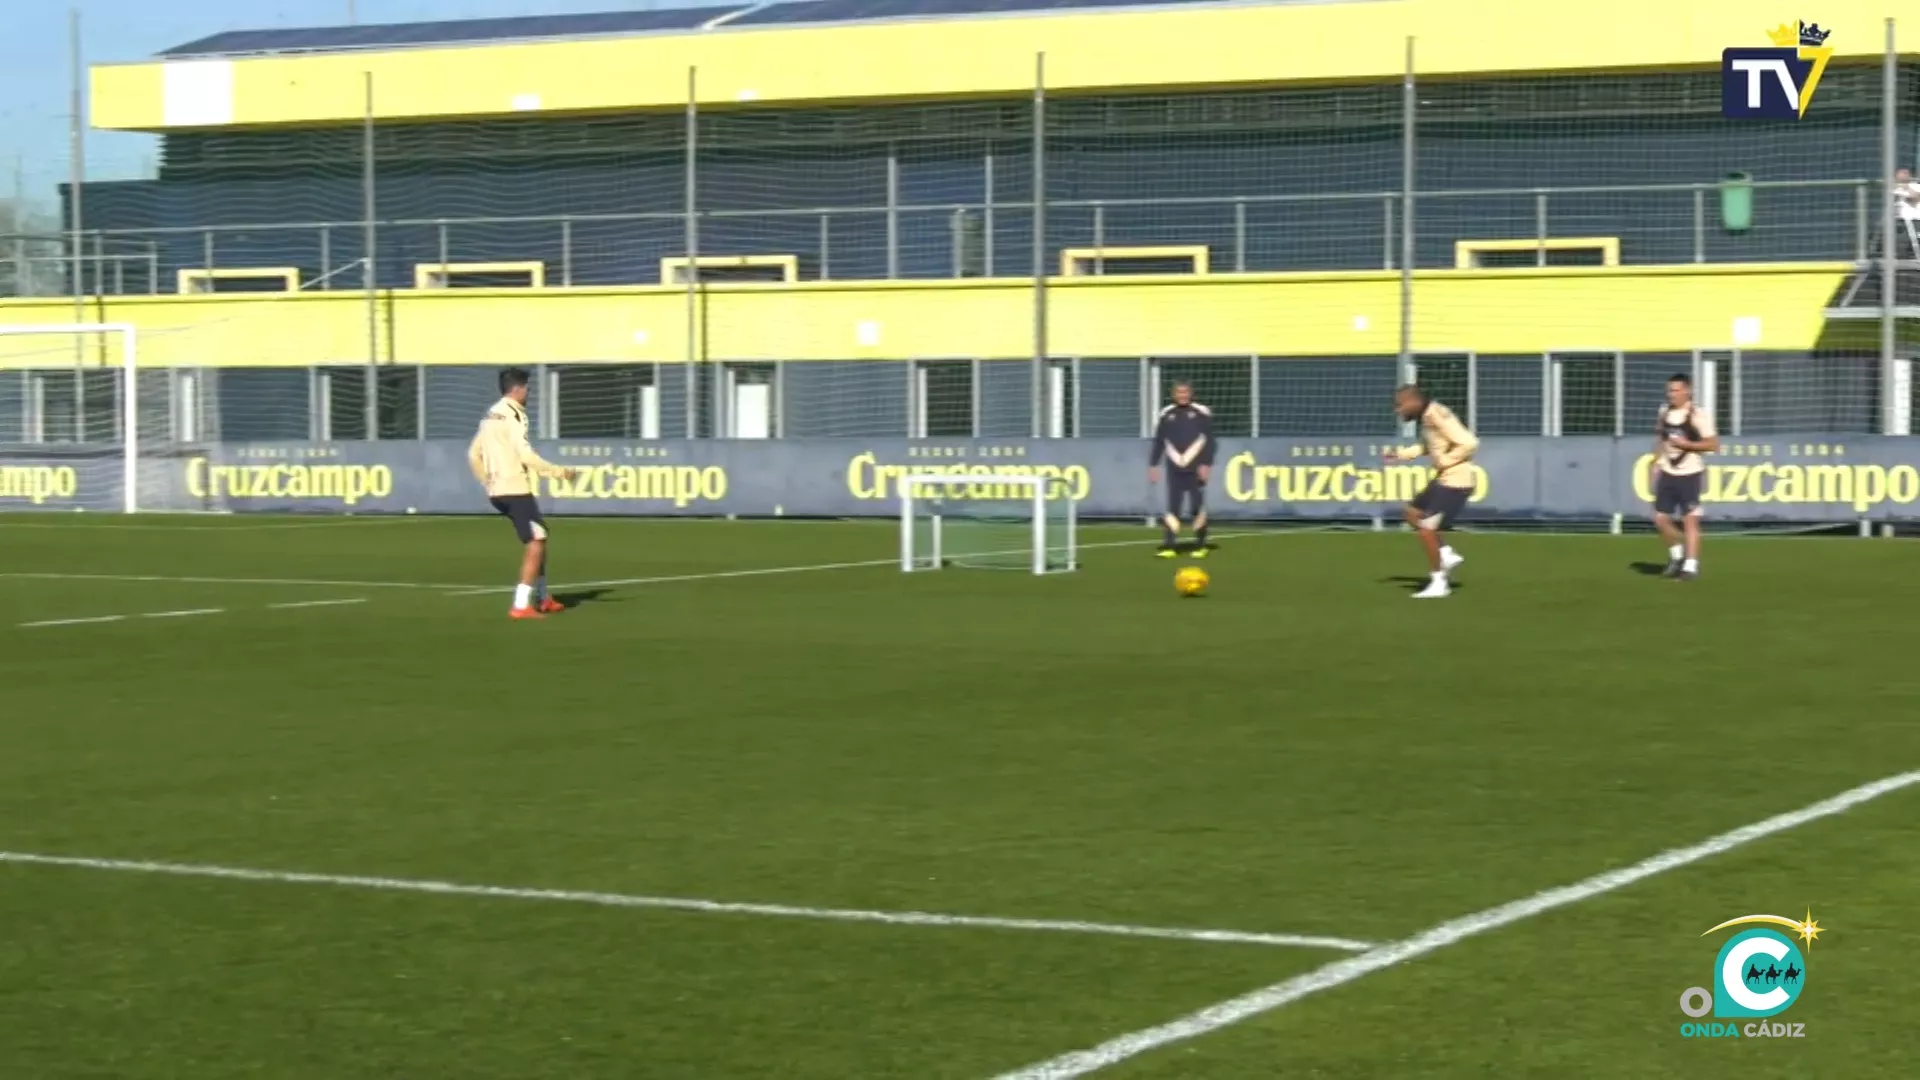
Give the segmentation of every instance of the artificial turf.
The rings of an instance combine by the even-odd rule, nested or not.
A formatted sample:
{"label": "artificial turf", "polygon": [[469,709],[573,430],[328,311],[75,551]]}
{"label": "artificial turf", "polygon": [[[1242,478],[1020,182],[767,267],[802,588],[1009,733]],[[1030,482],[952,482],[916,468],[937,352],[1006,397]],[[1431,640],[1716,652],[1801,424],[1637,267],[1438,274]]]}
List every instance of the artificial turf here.
{"label": "artificial turf", "polygon": [[[1180,600],[1140,528],[1090,528],[1080,573],[897,572],[895,532],[882,523],[557,521],[553,574],[578,607],[541,623],[509,623],[504,600],[517,553],[502,522],[460,519],[113,518],[0,518],[1,851],[738,902],[1243,930],[1388,941],[1920,766],[1920,666],[1912,662],[1916,550],[1904,541],[1728,539],[1711,544],[1702,581],[1678,586],[1632,567],[1662,554],[1647,538],[1467,535],[1458,595],[1436,604],[1408,600],[1418,552],[1406,536],[1278,533],[1224,537],[1205,600]],[[983,1078],[1160,1022],[1342,958],[1333,950],[963,927],[873,925],[0,863],[0,1077]],[[1915,1047],[1903,989],[1920,937],[1907,918],[1920,887],[1916,789],[1431,954],[1112,1070],[1120,1077],[1906,1077]],[[1757,911],[1799,916],[1808,906],[1830,931],[1810,948],[1800,1041],[1681,1039],[1680,991],[1709,982],[1719,921]]]}

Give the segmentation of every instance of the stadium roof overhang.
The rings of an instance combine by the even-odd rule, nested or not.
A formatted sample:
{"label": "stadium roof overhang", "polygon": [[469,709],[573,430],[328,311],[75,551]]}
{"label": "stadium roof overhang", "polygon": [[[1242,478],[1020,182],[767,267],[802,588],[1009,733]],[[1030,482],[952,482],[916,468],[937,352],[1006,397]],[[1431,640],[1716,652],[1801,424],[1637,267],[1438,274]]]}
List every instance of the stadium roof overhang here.
{"label": "stadium roof overhang", "polygon": [[[1037,7],[1023,11],[954,15],[977,0],[903,0],[884,17],[808,24],[805,4],[719,7],[695,24],[690,16],[621,22],[616,16],[576,17],[600,22],[521,20],[219,35],[148,62],[93,68],[92,123],[100,129],[158,131],[358,123],[370,107],[380,121],[579,114],[683,107],[691,96],[702,105],[918,100],[1031,93],[1042,53],[1048,90],[1065,93],[1183,87],[1232,87],[1397,79],[1405,72],[1408,37],[1416,39],[1416,70],[1424,77],[1556,71],[1671,70],[1713,66],[1728,45],[1765,45],[1776,16],[1730,0],[1616,0],[1600,18],[1581,18],[1564,5],[1528,0],[1276,0],[1176,2],[1069,0],[1017,0]],[[1831,0],[1818,12],[1839,58],[1879,56],[1896,0]],[[778,22],[752,21],[789,7]],[[1920,44],[1920,18],[1907,38]]]}

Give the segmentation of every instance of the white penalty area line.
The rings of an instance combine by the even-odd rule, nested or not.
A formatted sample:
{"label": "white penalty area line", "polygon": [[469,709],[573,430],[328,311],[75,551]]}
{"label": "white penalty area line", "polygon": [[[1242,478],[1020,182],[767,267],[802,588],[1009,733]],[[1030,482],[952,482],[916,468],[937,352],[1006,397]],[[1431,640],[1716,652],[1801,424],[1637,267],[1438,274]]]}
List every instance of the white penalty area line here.
{"label": "white penalty area line", "polygon": [[1920,769],[1874,781],[1825,800],[1727,832],[1691,846],[1669,850],[1628,867],[1595,875],[1581,882],[1540,892],[1530,897],[1445,922],[1409,938],[1376,947],[1361,954],[1211,1006],[1165,1024],[1120,1036],[1099,1045],[1003,1074],[995,1080],[1068,1080],[1116,1065],[1154,1049],[1204,1035],[1423,956],[1466,939],[1605,894],[1823,818],[1838,815],[1870,801],[1920,783]]}
{"label": "white penalty area line", "polygon": [[1376,947],[1371,943],[1336,937],[1126,925],[1074,920],[1051,920],[957,915],[915,911],[889,911],[825,908],[583,891],[474,885],[438,881],[264,870],[213,865],[93,858],[0,851],[0,863],[193,878],[332,887],[431,895],[580,904],[612,908],[656,910],[906,926],[1053,932],[1215,943],[1322,949],[1359,952]]}

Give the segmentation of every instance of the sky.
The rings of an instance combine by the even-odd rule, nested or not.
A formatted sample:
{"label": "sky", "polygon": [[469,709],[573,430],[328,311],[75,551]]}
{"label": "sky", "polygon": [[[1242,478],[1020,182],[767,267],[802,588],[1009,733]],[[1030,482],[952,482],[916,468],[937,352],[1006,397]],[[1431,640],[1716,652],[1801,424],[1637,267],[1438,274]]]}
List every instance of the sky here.
{"label": "sky", "polygon": [[[171,47],[227,30],[346,25],[351,21],[372,23],[627,10],[686,5],[687,0],[183,0],[71,0],[66,4],[36,0],[0,0],[0,202],[10,199],[18,185],[31,205],[44,210],[57,200],[57,187],[70,176],[70,95],[74,80],[70,54],[69,12],[80,12],[82,54],[86,65],[138,61]],[[150,176],[158,155],[158,140],[142,135],[92,132],[86,139],[86,177],[95,181]]]}

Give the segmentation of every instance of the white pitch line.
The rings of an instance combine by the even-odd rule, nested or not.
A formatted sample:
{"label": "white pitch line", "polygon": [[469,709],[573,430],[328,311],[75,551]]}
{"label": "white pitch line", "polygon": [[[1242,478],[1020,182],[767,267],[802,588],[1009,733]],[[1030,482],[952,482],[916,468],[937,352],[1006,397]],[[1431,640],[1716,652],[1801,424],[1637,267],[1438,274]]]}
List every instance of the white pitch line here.
{"label": "white pitch line", "polygon": [[365,598],[320,600],[278,603],[266,605],[269,610],[288,610],[362,604],[368,602]]}
{"label": "white pitch line", "polygon": [[1479,934],[1499,929],[1556,909],[1578,903],[1823,818],[1837,815],[1874,799],[1920,783],[1920,769],[1875,781],[1806,807],[1733,830],[1691,846],[1669,850],[1628,867],[1599,874],[1577,883],[1540,892],[1530,897],[1446,922],[1416,935],[1208,1007],[1168,1023],[1123,1035],[1091,1048],[1070,1053],[999,1076],[995,1080],[1069,1080],[1112,1066],[1164,1045],[1192,1039],[1420,957]]}
{"label": "white pitch line", "polygon": [[1358,952],[1374,948],[1372,943],[1334,937],[1125,925],[1071,920],[1051,920],[954,915],[915,911],[886,911],[822,908],[596,892],[461,884],[438,881],[264,870],[211,865],[93,858],[0,851],[0,863],[85,869],[157,875],[319,886],[465,897],[568,903],[610,907],[896,925],[1057,932],[1202,942],[1324,949]]}
{"label": "white pitch line", "polygon": [[[656,584],[795,574],[799,573],[899,565],[898,556],[890,559],[735,570],[582,582],[551,586],[549,591],[556,593],[588,588]],[[479,588],[462,588],[447,594],[456,597],[503,594],[514,592],[515,586]]]}
{"label": "white pitch line", "polygon": [[139,614],[138,617],[156,619],[166,619],[218,614],[224,613],[225,609],[219,608],[207,608],[205,609],[191,609],[144,613]]}
{"label": "white pitch line", "polygon": [[[898,555],[888,558],[846,562],[746,569],[636,578],[578,582],[552,586],[549,591],[557,593],[586,588],[644,585],[769,576],[889,566],[897,566],[900,561]],[[1141,546],[1159,543],[1157,539],[1146,538],[1077,545],[1077,550],[1086,550]],[[513,592],[514,586],[478,588],[450,586],[449,596],[494,595]],[[1274,529],[1255,532],[1219,534],[1215,539],[1239,539],[1282,534]],[[1029,552],[1023,549],[1016,551],[992,552],[983,554],[1025,555]]]}
{"label": "white pitch line", "polygon": [[127,616],[121,615],[109,615],[103,616],[45,620],[17,624],[20,628],[54,627],[61,626],[109,623],[124,620]]}
{"label": "white pitch line", "polygon": [[[34,530],[172,532],[201,532],[216,533],[346,528],[413,523],[435,520],[447,521],[460,519],[442,516],[393,516],[371,516],[320,521],[218,525],[146,524],[81,524],[48,522],[14,522],[0,521],[0,531]],[[209,515],[216,517],[234,517],[230,515]]]}
{"label": "white pitch line", "polygon": [[[215,577],[42,572],[0,572],[0,580],[84,581],[175,584],[235,585],[372,589],[437,590],[452,596],[494,595],[513,592],[513,586],[476,586],[467,584],[291,578]],[[897,565],[898,557],[846,562],[770,567],[659,576],[564,583],[552,586],[552,591],[561,592],[588,588],[672,583],[781,575]],[[1080,544],[1079,550],[1142,546],[1159,542],[1150,538]],[[1261,530],[1248,532],[1219,534],[1218,539],[1245,539],[1270,536],[1297,535],[1283,530]]]}

